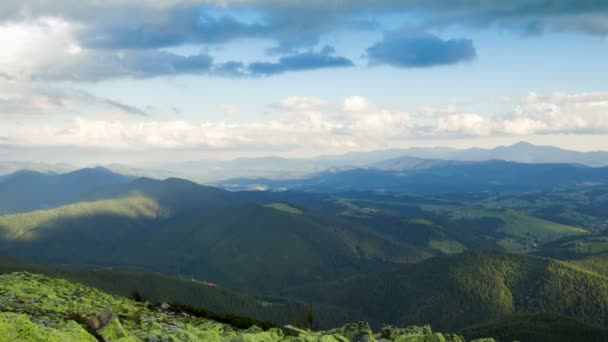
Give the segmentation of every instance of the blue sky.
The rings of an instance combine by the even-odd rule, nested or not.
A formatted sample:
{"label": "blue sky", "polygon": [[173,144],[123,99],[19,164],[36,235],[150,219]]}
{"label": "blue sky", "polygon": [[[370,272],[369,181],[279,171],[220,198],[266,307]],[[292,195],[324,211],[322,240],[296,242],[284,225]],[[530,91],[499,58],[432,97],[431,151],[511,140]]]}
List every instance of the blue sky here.
{"label": "blue sky", "polygon": [[595,1],[488,1],[481,7],[472,1],[454,1],[448,6],[442,1],[261,1],[137,1],[115,0],[104,2],[60,0],[49,3],[29,1],[0,5],[0,41],[4,46],[0,55],[0,159],[36,159],[77,163],[175,160],[273,155],[302,156],[399,147],[445,145],[463,147],[507,144],[523,140],[581,150],[608,149],[608,5]]}

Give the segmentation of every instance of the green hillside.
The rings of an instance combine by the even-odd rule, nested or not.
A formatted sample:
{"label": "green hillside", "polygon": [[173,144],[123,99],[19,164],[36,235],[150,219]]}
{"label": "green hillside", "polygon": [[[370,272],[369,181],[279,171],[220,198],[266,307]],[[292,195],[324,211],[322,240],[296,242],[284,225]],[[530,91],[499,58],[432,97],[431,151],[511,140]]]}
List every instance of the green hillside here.
{"label": "green hillside", "polygon": [[500,341],[539,341],[562,342],[599,342],[608,341],[608,329],[588,324],[582,323],[573,319],[560,316],[544,314],[522,314],[518,315],[513,315],[493,321],[487,322],[464,329],[459,332],[468,339],[479,338],[485,336],[493,336]]}
{"label": "green hillside", "polygon": [[[65,279],[94,287],[115,295],[130,296],[135,291],[151,301],[156,302],[178,303],[207,308],[220,313],[231,313],[264,319],[282,324],[288,324],[300,317],[305,310],[305,304],[280,298],[266,298],[262,301],[251,296],[243,295],[227,289],[207,284],[200,280],[175,278],[152,272],[141,272],[130,270],[115,270],[107,268],[84,268],[48,266],[29,263],[10,257],[0,256],[0,274],[25,271]],[[335,316],[330,310],[325,310],[328,316]],[[322,319],[323,314],[318,317]]]}
{"label": "green hillside", "polygon": [[[416,247],[392,241],[362,227],[329,217],[312,213],[298,214],[252,204],[232,207],[197,217],[181,218],[172,220],[152,233],[141,243],[134,243],[129,249],[118,253],[120,257],[139,267],[180,274],[189,274],[209,279],[222,285],[245,291],[271,293],[278,289],[303,283],[333,279],[363,272],[391,267],[390,263],[409,263],[423,260],[431,255]],[[148,256],[163,254],[162,259],[155,259]],[[266,271],[269,266],[274,272]]]}
{"label": "green hillside", "polygon": [[[324,280],[331,280],[358,273],[391,268],[396,264],[417,262],[433,255],[429,252],[406,242],[394,241],[364,226],[327,215],[301,210],[281,202],[254,204],[248,194],[240,195],[179,180],[155,181],[142,179],[134,182],[126,195],[116,198],[77,203],[47,210],[0,217],[0,252],[43,263],[131,267],[189,278],[209,280],[222,286],[252,293],[271,293],[275,290],[300,284]],[[270,265],[276,272],[264,274]],[[108,194],[115,191],[108,188]]]}
{"label": "green hillside", "polygon": [[158,203],[151,199],[138,194],[134,194],[121,198],[71,204],[51,209],[35,211],[26,213],[0,216],[0,237],[9,240],[32,240],[44,235],[44,229],[53,229],[60,221],[76,220],[81,218],[103,216],[111,216],[128,220],[143,220],[156,218],[159,214],[160,209]]}
{"label": "green hillside", "polygon": [[[324,331],[318,332],[292,327],[278,327],[268,323],[234,315],[219,315],[200,308],[172,306],[155,306],[115,296],[75,283],[28,273],[0,274],[0,342],[94,342],[98,341],[127,342],[150,341],[263,342],[343,342],[376,341],[376,337],[367,324],[362,322]],[[394,342],[440,341],[451,342],[465,342],[460,335],[436,333],[427,326],[401,329],[386,327],[377,337],[395,336]]]}
{"label": "green hillside", "polygon": [[546,245],[535,253],[536,254],[549,257],[561,259],[576,259],[585,258],[591,256],[599,256],[608,254],[608,237],[603,232],[603,235],[596,235],[584,237],[562,239]]}
{"label": "green hillside", "polygon": [[442,329],[453,330],[491,319],[498,319],[516,313],[531,313],[544,312],[565,315],[593,324],[608,325],[608,278],[591,270],[566,263],[532,256],[481,252],[467,252],[457,256],[447,257],[438,257],[392,272],[356,277],[328,284],[319,284],[315,286],[306,286],[286,291],[285,295],[307,301],[333,306],[347,312],[350,320],[363,319],[375,324],[386,322],[399,325],[417,324],[428,322]]}
{"label": "green hillside", "polygon": [[392,239],[409,242],[434,254],[452,254],[467,249],[490,249],[511,252],[533,252],[545,244],[570,236],[588,235],[588,230],[549,221],[510,209],[498,208],[488,208],[473,204],[460,203],[447,199],[443,199],[387,193],[385,194],[351,194],[334,200],[343,208],[335,214],[366,225]]}

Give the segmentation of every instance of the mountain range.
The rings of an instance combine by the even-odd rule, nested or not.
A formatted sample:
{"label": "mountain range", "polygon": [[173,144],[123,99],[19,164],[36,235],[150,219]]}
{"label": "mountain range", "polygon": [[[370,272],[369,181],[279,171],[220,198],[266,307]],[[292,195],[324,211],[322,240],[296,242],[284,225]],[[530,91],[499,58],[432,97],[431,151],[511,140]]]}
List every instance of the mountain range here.
{"label": "mountain range", "polygon": [[[284,180],[309,177],[328,171],[341,171],[359,168],[368,168],[390,170],[420,168],[456,161],[480,161],[499,160],[523,163],[556,163],[577,164],[595,167],[608,166],[608,151],[583,152],[563,149],[551,146],[539,146],[524,142],[520,142],[509,146],[500,146],[489,149],[476,148],[464,149],[456,149],[447,147],[394,149],[363,152],[352,152],[339,155],[329,155],[307,158],[287,158],[272,156],[265,157],[239,158],[231,160],[196,160],[179,162],[147,163],[132,165],[117,164],[97,165],[91,167],[101,166],[114,172],[129,176],[158,178],[179,177],[202,183],[214,184],[235,178],[267,178]],[[62,173],[77,170],[78,167],[64,163],[50,164],[30,162],[0,162],[0,176],[24,169],[33,171]]]}
{"label": "mountain range", "polygon": [[[243,188],[263,185],[275,191],[231,191],[178,178],[157,179],[128,176],[98,167],[64,173],[20,171],[0,177],[0,253],[12,256],[0,259],[0,273],[25,270],[82,282],[122,296],[135,291],[144,297],[251,316],[281,324],[297,321],[312,306],[317,314],[316,327],[324,329],[359,320],[369,321],[375,330],[383,324],[408,325],[432,324],[443,330],[459,332],[468,338],[487,336],[513,337],[547,335],[562,323],[566,335],[587,329],[602,334],[606,326],[607,289],[608,221],[608,168],[564,163],[537,164],[502,161],[462,161],[399,157],[375,161],[367,167],[323,172],[305,179],[230,180]],[[537,322],[537,335],[525,320]]]}

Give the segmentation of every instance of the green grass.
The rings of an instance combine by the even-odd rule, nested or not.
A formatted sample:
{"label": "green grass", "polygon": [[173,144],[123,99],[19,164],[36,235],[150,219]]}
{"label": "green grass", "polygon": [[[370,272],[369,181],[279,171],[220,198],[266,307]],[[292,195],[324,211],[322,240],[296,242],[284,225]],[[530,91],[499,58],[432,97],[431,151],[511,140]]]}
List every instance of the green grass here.
{"label": "green grass", "polygon": [[284,203],[270,203],[263,206],[266,207],[271,208],[280,211],[285,212],[296,215],[302,215],[303,211],[288,204]]}

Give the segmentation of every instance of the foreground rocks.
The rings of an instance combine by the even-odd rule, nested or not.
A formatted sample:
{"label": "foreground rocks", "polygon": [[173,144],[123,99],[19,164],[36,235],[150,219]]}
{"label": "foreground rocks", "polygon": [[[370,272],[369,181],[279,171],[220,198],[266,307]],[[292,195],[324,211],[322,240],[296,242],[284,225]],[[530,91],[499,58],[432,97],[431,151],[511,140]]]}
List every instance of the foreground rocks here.
{"label": "foreground rocks", "polygon": [[[151,308],[146,305],[63,280],[50,278],[39,275],[26,273],[0,274],[0,342],[98,342],[168,342],[191,341],[220,342],[406,342],[465,342],[460,335],[433,332],[429,326],[401,328],[385,327],[378,334],[374,334],[366,322],[348,324],[336,329],[320,332],[315,332],[290,326],[270,329],[265,331],[255,326],[248,329],[237,329],[231,326],[213,321],[157,308]],[[483,342],[494,341],[490,339]]]}

